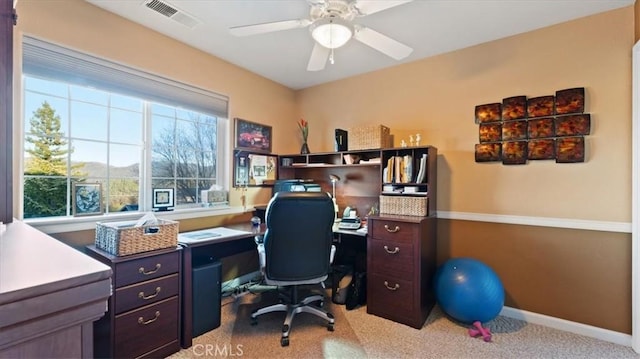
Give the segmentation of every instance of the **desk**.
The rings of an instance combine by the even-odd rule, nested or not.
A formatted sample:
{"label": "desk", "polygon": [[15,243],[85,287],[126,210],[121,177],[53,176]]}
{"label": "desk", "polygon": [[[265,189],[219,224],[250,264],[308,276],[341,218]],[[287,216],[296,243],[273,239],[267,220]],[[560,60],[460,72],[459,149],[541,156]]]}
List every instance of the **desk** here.
{"label": "desk", "polygon": [[[192,346],[193,332],[193,311],[192,302],[193,280],[192,275],[193,263],[196,262],[204,256],[213,256],[217,258],[225,257],[233,254],[251,250],[255,250],[254,234],[250,223],[224,225],[223,227],[239,232],[229,235],[222,236],[218,238],[211,238],[186,242],[179,239],[179,243],[183,248],[182,272],[183,284],[182,301],[183,305],[182,316],[182,329],[181,344],[182,348],[188,348]],[[260,233],[264,233],[266,227],[263,223],[260,229]]]}
{"label": "desk", "polygon": [[[255,250],[254,234],[250,223],[228,224],[221,227],[240,232],[215,238],[210,238],[199,240],[181,241],[179,238],[179,243],[183,248],[182,272],[183,284],[182,301],[183,305],[182,316],[182,332],[181,345],[184,349],[191,347],[193,336],[193,309],[192,305],[193,281],[192,274],[193,264],[205,257],[212,256],[220,258],[245,251]],[[366,251],[366,239],[367,233],[362,231],[337,229],[337,223],[333,229],[338,243],[344,243],[338,249],[334,263],[355,262],[357,268],[363,270],[366,265],[366,258],[359,255]],[[267,226],[263,223],[260,228],[260,234],[263,234]]]}

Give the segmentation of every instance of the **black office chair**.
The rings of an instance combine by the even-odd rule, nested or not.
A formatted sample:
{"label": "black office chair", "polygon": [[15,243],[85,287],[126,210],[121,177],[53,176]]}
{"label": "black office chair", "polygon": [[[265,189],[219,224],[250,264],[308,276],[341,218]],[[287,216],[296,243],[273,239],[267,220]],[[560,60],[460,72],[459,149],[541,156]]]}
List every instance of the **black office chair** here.
{"label": "black office chair", "polygon": [[[278,192],[270,201],[266,210],[266,231],[262,239],[262,243],[258,243],[258,250],[265,284],[290,288],[290,297],[286,302],[254,310],[251,315],[252,325],[257,324],[257,317],[263,314],[278,311],[288,312],[282,328],[281,345],[286,347],[289,343],[289,335],[293,318],[298,313],[304,312],[310,313],[326,320],[329,332],[334,330],[334,316],[321,308],[325,299],[324,295],[312,295],[298,300],[298,287],[304,285],[321,284],[324,289],[323,281],[327,278],[335,248],[332,244],[333,239],[334,205],[332,200],[326,193],[312,192]],[[317,302],[321,303],[319,307],[312,304]]]}

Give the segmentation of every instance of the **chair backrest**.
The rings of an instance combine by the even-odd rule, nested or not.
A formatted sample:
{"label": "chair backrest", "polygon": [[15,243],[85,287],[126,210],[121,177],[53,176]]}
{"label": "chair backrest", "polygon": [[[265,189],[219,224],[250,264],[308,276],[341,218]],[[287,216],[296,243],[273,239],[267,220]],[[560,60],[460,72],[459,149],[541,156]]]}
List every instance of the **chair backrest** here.
{"label": "chair backrest", "polygon": [[272,280],[283,281],[294,281],[308,280],[327,275],[330,264],[330,252],[333,239],[333,224],[335,215],[333,201],[325,192],[277,192],[270,201],[267,207],[265,216],[267,228],[264,237],[265,255],[266,259],[265,270],[266,277]]}

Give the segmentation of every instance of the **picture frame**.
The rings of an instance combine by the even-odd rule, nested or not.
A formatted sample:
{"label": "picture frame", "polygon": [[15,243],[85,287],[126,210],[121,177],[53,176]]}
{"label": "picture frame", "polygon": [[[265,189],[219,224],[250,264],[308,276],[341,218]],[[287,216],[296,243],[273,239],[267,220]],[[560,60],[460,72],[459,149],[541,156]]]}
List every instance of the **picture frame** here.
{"label": "picture frame", "polygon": [[272,127],[238,118],[234,118],[234,127],[235,149],[242,149],[252,151],[257,151],[267,153],[271,153],[272,149]]}
{"label": "picture frame", "polygon": [[102,194],[102,183],[73,183],[72,200],[73,204],[72,208],[74,217],[83,216],[100,215],[103,213]]}
{"label": "picture frame", "polygon": [[256,152],[249,152],[237,149],[234,153],[234,176],[233,183],[234,187],[250,187],[269,186],[273,184],[277,178],[278,168],[278,156]]}
{"label": "picture frame", "polygon": [[171,211],[175,209],[175,193],[173,188],[154,188],[152,191],[152,211]]}

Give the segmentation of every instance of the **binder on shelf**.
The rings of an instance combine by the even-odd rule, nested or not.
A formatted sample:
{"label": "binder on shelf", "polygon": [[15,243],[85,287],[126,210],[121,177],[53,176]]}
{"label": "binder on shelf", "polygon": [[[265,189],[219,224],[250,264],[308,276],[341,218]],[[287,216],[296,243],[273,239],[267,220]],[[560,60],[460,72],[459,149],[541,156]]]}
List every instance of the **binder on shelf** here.
{"label": "binder on shelf", "polygon": [[426,169],[427,155],[425,152],[420,160],[420,168],[415,181],[417,183],[422,183],[425,179],[426,173]]}

